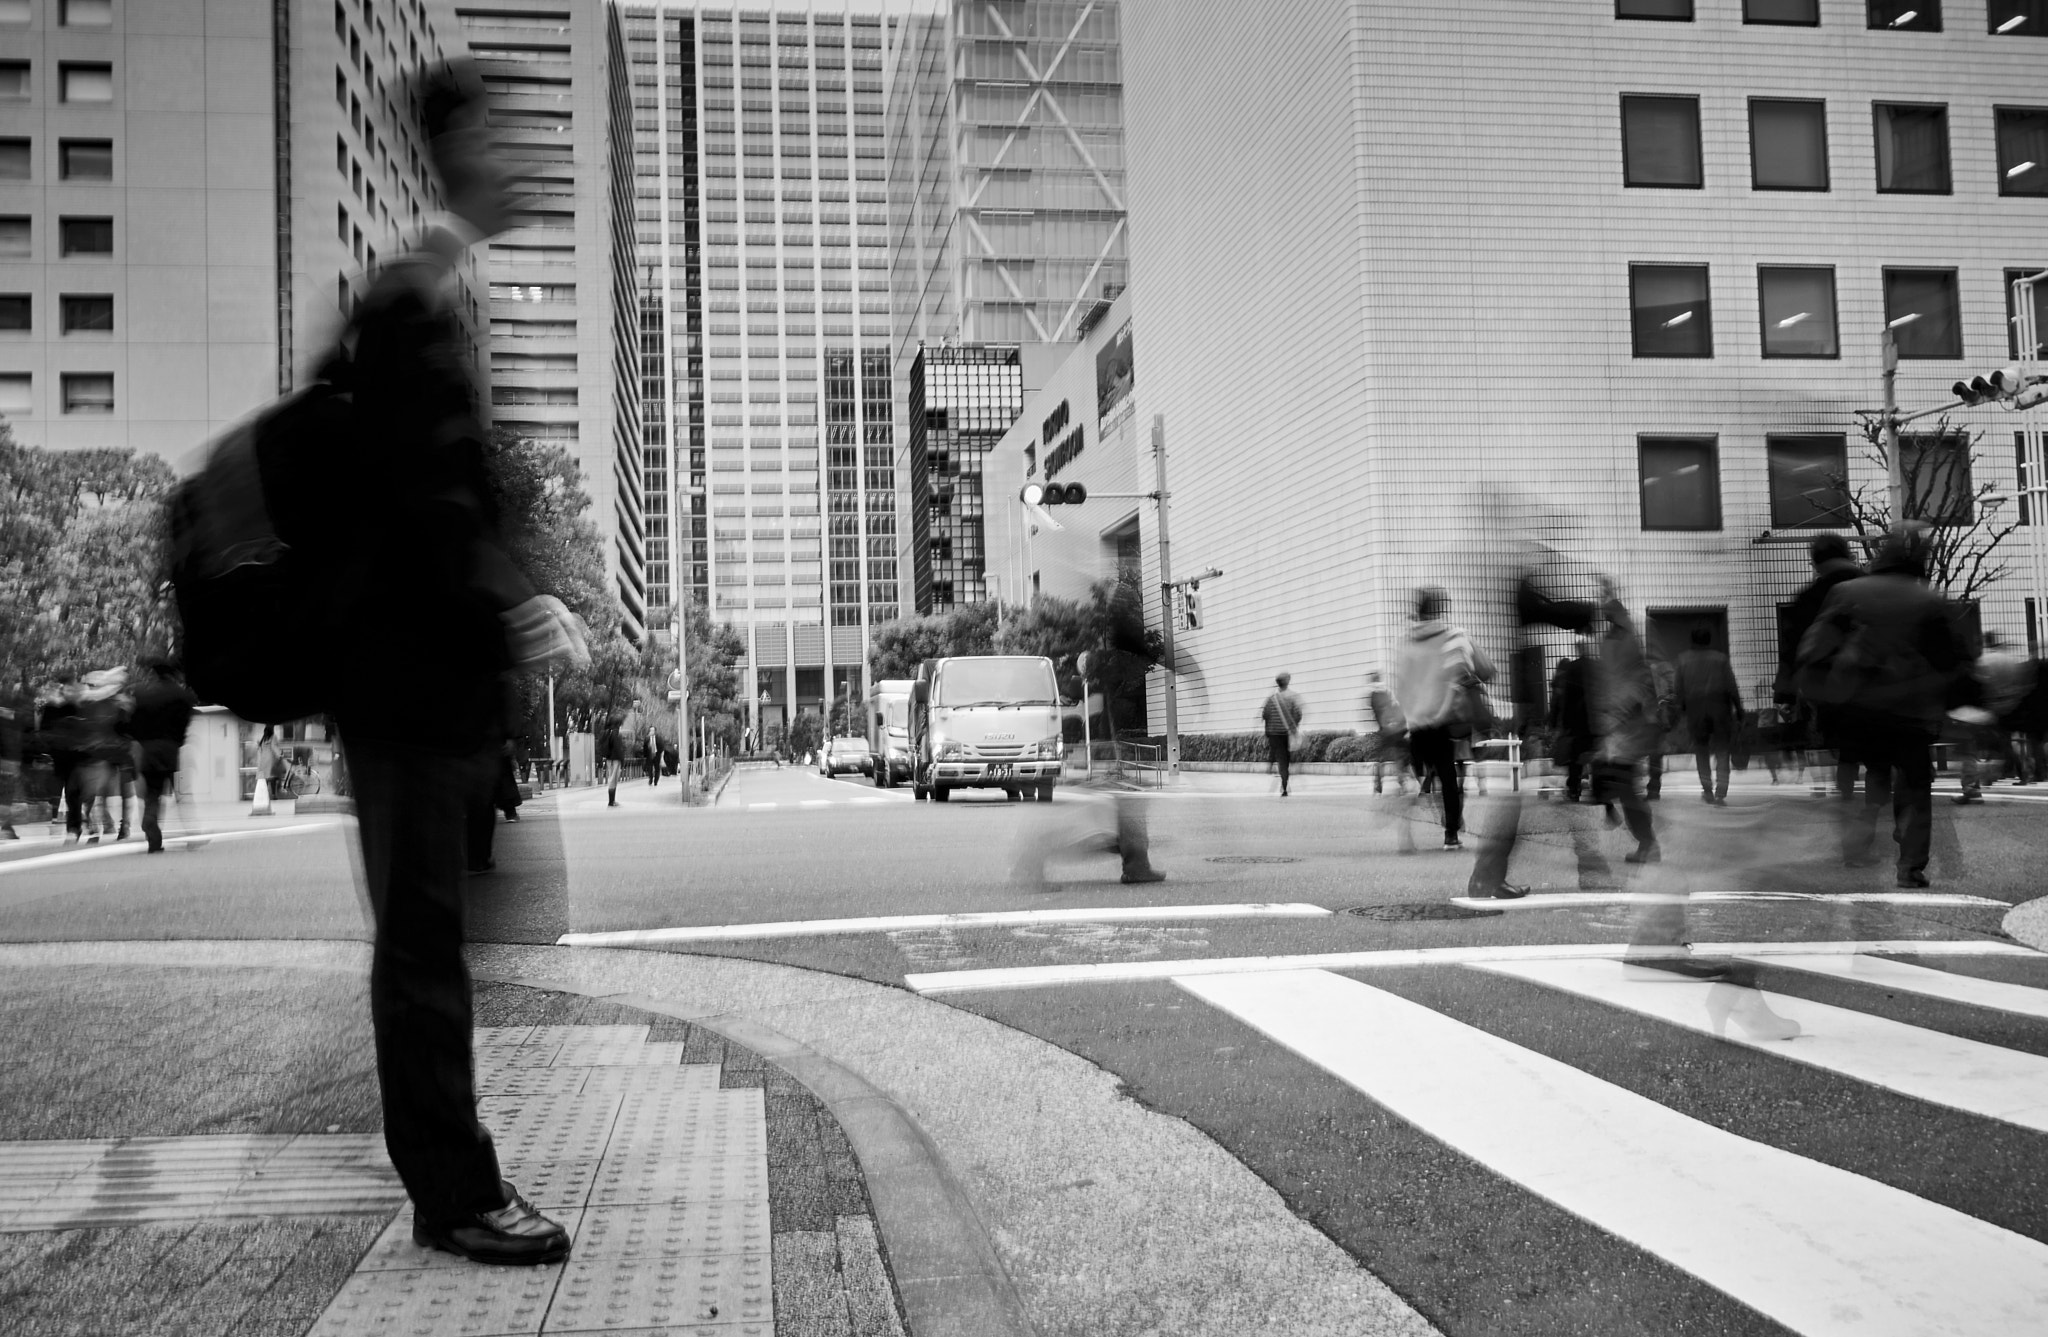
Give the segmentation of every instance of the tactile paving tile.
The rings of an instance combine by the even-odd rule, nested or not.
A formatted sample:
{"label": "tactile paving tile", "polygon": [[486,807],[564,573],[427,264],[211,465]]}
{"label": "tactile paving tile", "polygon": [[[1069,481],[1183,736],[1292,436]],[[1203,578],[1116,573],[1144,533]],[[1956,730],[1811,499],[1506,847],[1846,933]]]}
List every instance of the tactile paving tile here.
{"label": "tactile paving tile", "polygon": [[704,1324],[771,1323],[773,1310],[769,1255],[747,1255],[696,1255],[667,1258],[581,1258],[571,1255],[546,1318],[549,1332],[565,1333]]}
{"label": "tactile paving tile", "polygon": [[591,1208],[684,1201],[718,1204],[745,1201],[767,1202],[767,1169],[765,1156],[718,1158],[691,1158],[668,1153],[640,1153],[608,1158],[600,1165],[587,1202]]}
{"label": "tactile paving tile", "polygon": [[581,1230],[577,1237],[577,1256],[588,1260],[704,1254],[766,1253],[770,1248],[770,1216],[767,1202],[743,1200],[717,1203],[691,1201],[596,1208],[580,1213]]}
{"label": "tactile paving tile", "polygon": [[525,1199],[544,1212],[580,1208],[587,1201],[597,1176],[599,1163],[596,1159],[537,1162],[523,1162],[501,1158],[500,1171],[503,1178],[512,1183]]}
{"label": "tactile paving tile", "polygon": [[[440,1268],[468,1269],[480,1266],[457,1255],[417,1245],[412,1240],[413,1211],[408,1208],[400,1211],[356,1266],[356,1272],[409,1271]],[[584,1213],[574,1208],[545,1213],[567,1229],[580,1248],[579,1223]]]}
{"label": "tactile paving tile", "polygon": [[473,1028],[473,1045],[480,1046],[498,1045],[511,1046],[523,1045],[532,1035],[535,1027],[531,1025],[522,1026],[480,1027]]}
{"label": "tactile paving tile", "polygon": [[418,1337],[492,1337],[538,1333],[563,1270],[560,1266],[508,1268],[467,1265],[456,1268],[359,1272],[349,1278],[306,1337],[352,1337],[371,1332]]}
{"label": "tactile paving tile", "polygon": [[746,1156],[766,1153],[764,1094],[756,1087],[725,1090],[668,1092],[626,1092],[613,1130],[608,1155],[652,1151],[681,1156]]}
{"label": "tactile paving tile", "polygon": [[[553,1063],[558,1066],[586,1066],[637,1065],[648,1047],[649,1027],[576,1027],[555,1053]],[[673,1061],[680,1062],[680,1048],[678,1044]]]}
{"label": "tactile paving tile", "polygon": [[486,1069],[480,1063],[477,1074],[477,1092],[481,1096],[526,1095],[576,1095],[585,1090],[588,1077],[594,1069],[562,1067],[503,1067]]}
{"label": "tactile paving tile", "polygon": [[475,1047],[473,1053],[475,1065],[479,1073],[517,1068],[544,1068],[551,1065],[559,1047],[537,1045],[533,1046],[492,1045]]}
{"label": "tactile paving tile", "polygon": [[722,1071],[719,1063],[651,1066],[616,1066],[562,1070],[588,1073],[582,1091],[587,1093],[644,1091],[657,1093],[718,1090]]}
{"label": "tactile paving tile", "polygon": [[539,1094],[483,1097],[477,1101],[479,1118],[490,1131],[503,1159],[526,1161],[569,1159],[595,1159],[604,1153],[623,1097],[612,1092],[587,1095]]}

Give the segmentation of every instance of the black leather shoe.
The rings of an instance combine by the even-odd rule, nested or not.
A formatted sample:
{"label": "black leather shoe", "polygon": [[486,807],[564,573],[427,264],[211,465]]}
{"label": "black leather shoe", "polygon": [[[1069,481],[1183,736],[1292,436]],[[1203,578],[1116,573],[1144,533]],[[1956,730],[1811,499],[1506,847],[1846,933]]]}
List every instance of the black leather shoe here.
{"label": "black leather shoe", "polygon": [[515,1266],[551,1264],[565,1260],[571,1251],[568,1233],[561,1225],[539,1214],[509,1183],[504,1184],[508,1202],[504,1207],[444,1224],[427,1224],[415,1212],[413,1238],[415,1245],[452,1253],[478,1263]]}
{"label": "black leather shoe", "polygon": [[1167,878],[1163,871],[1148,867],[1140,870],[1126,870],[1121,875],[1121,883],[1126,884],[1141,884],[1162,882]]}
{"label": "black leather shoe", "polygon": [[1901,888],[1916,889],[1924,889],[1931,886],[1930,879],[1923,873],[1911,872],[1897,874],[1896,885]]}
{"label": "black leather shoe", "polygon": [[1661,862],[1661,848],[1655,844],[1646,844],[1624,856],[1624,862],[1631,864],[1652,864]]}

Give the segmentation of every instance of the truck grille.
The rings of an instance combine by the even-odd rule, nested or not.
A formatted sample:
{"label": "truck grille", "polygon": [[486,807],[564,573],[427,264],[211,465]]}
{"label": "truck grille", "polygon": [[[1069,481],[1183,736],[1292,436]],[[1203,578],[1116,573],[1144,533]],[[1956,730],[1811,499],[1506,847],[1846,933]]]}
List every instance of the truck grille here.
{"label": "truck grille", "polygon": [[984,745],[974,750],[977,758],[1001,760],[1019,758],[1023,752],[1023,745]]}

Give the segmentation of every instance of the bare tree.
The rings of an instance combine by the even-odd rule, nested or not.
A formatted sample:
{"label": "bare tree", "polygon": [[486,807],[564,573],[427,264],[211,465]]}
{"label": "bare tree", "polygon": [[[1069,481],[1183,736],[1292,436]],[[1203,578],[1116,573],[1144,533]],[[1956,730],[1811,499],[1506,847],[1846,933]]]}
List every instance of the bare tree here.
{"label": "bare tree", "polygon": [[[1902,433],[1900,438],[1906,521],[1926,524],[1927,574],[1931,584],[1957,600],[1970,602],[2011,571],[1997,550],[2018,527],[2018,509],[2008,510],[1992,483],[1975,483],[1979,433],[1952,427],[1944,415],[1930,433]],[[1859,430],[1865,442],[1865,459],[1875,464],[1881,481],[1852,484],[1844,474],[1829,475],[1833,498],[1811,497],[1816,508],[1838,515],[1853,528],[1868,554],[1892,525],[1889,482],[1889,455],[1880,412],[1859,412]]]}

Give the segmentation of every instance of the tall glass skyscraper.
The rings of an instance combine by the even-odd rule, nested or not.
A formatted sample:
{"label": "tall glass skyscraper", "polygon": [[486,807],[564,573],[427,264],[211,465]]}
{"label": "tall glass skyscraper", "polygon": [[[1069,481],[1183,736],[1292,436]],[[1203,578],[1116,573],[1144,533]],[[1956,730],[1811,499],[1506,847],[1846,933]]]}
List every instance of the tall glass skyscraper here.
{"label": "tall glass skyscraper", "polygon": [[696,601],[749,636],[749,695],[760,723],[778,724],[845,694],[861,694],[870,626],[898,615],[898,430],[890,358],[887,183],[883,160],[885,19],[878,9],[653,3],[620,5],[630,69],[640,274],[640,376],[650,604]]}

